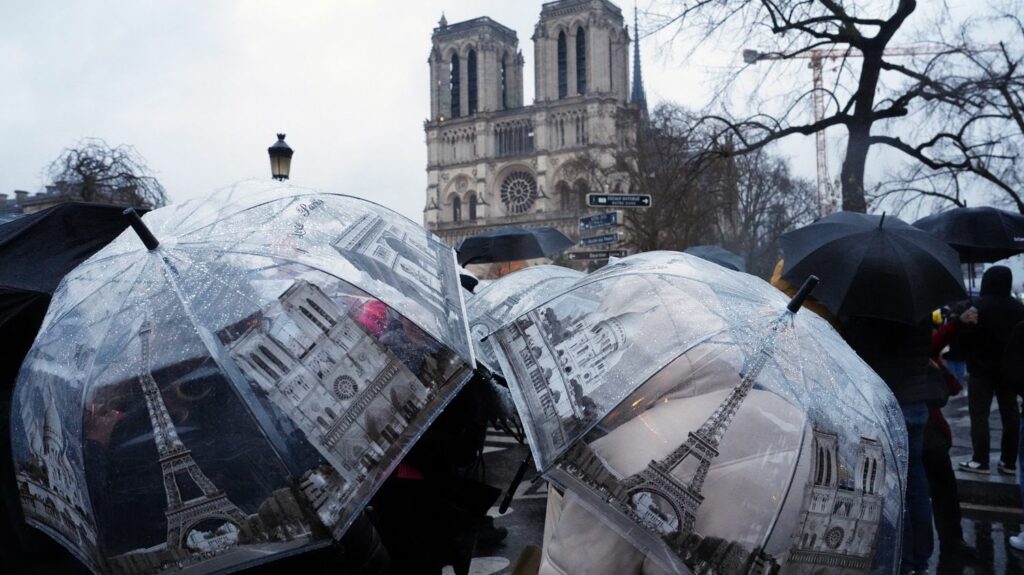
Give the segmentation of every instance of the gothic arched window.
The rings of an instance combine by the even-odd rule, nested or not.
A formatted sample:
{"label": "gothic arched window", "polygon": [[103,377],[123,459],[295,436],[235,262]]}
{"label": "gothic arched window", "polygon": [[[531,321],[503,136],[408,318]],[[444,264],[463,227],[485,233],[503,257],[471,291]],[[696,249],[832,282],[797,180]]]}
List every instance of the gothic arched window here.
{"label": "gothic arched window", "polygon": [[451,115],[452,119],[461,116],[460,98],[461,100],[460,85],[461,79],[460,60],[457,54],[453,53],[451,57],[450,72]]}
{"label": "gothic arched window", "polygon": [[452,221],[457,222],[461,220],[461,200],[458,196],[454,196],[452,200]]}
{"label": "gothic arched window", "polygon": [[508,109],[508,79],[507,74],[508,54],[504,54],[502,58],[500,66],[499,81],[499,91],[501,99],[501,103],[502,109]]}
{"label": "gothic arched window", "polygon": [[586,66],[586,42],[584,29],[581,26],[576,33],[576,90],[578,94],[585,94],[587,85]]}
{"label": "gothic arched window", "polygon": [[467,115],[472,115],[477,112],[478,102],[477,77],[477,56],[475,50],[470,50],[467,59],[467,74],[468,96],[468,106]]}
{"label": "gothic arched window", "polygon": [[333,326],[337,323],[335,319],[330,315],[320,306],[316,302],[309,298],[306,298],[306,302],[320,315],[332,326]]}
{"label": "gothic arched window", "polygon": [[577,206],[572,191],[567,183],[561,180],[556,186],[556,190],[560,205],[560,209],[563,211],[573,211]]}
{"label": "gothic arched window", "polygon": [[477,203],[478,205],[477,197],[475,193],[470,193],[468,201],[468,219],[472,221],[477,219]]}
{"label": "gothic arched window", "polygon": [[259,347],[260,352],[283,372],[288,372],[287,368],[283,362],[265,346],[261,345]]}
{"label": "gothic arched window", "polygon": [[565,32],[563,31],[559,33],[557,44],[557,57],[558,79],[558,98],[563,100],[567,95],[567,44]]}

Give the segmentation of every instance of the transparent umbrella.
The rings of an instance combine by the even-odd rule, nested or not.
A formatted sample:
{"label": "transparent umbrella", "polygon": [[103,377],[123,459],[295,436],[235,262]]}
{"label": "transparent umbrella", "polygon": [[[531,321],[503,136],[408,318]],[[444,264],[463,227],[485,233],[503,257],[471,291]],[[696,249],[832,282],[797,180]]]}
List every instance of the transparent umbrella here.
{"label": "transparent umbrella", "polygon": [[408,448],[470,375],[474,363],[453,251],[420,226],[368,201],[273,183],[247,183],[210,197],[147,213],[144,220],[160,245],[147,246],[130,230],[67,275],[56,292],[39,335],[20,372],[12,413],[13,450],[20,497],[28,521],[60,540],[95,572],[150,573],[174,568],[204,572],[228,570],[320,545],[342,534]]}
{"label": "transparent umbrella", "polygon": [[584,276],[583,272],[560,266],[548,265],[538,265],[523,269],[495,280],[471,296],[466,304],[469,324],[473,342],[478,360],[494,373],[501,373],[491,342],[486,336],[520,314],[555,295]]}
{"label": "transparent umbrella", "polygon": [[885,384],[855,354],[826,322],[810,312],[792,313],[785,296],[761,280],[685,254],[656,252],[624,258],[586,277],[553,298],[525,313],[492,335],[538,467],[645,554],[673,573],[770,573],[777,569],[814,573],[841,564],[850,572],[892,572],[897,561],[906,459],[905,428],[898,406]]}

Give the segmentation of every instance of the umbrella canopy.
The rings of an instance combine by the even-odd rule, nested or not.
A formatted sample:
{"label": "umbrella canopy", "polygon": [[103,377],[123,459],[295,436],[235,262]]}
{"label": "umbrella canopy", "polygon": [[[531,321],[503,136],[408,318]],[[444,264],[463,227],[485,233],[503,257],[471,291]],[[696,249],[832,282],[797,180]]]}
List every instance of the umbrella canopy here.
{"label": "umbrella canopy", "polygon": [[[898,564],[906,447],[900,411],[887,387],[822,318],[812,313],[792,313],[783,294],[756,277],[734,273],[686,253],[653,252],[628,257],[584,278],[558,296],[519,317],[493,335],[537,464],[551,480],[563,486],[619,533],[671,572],[788,572],[816,572],[841,563],[852,572],[892,572]],[[873,510],[852,520],[851,510]]]}
{"label": "umbrella canopy", "polygon": [[914,226],[930,232],[949,244],[959,253],[962,261],[970,263],[989,263],[1001,260],[1024,252],[1024,215],[986,206],[986,207],[957,208],[928,216],[914,222]]}
{"label": "umbrella canopy", "polygon": [[494,373],[501,373],[491,341],[486,336],[527,310],[537,306],[584,276],[583,272],[560,266],[540,265],[526,268],[493,281],[471,297],[467,304],[467,311],[469,324],[477,359]]}
{"label": "umbrella canopy", "polygon": [[783,279],[798,284],[812,274],[821,278],[821,282],[813,296],[837,317],[862,316],[913,324],[923,320],[934,310],[948,303],[966,298],[958,256],[950,247],[937,238],[894,217],[847,212],[838,212],[822,218],[809,225],[784,234],[781,239],[784,260]]}
{"label": "umbrella canopy", "polygon": [[505,262],[545,257],[559,253],[571,247],[573,243],[569,238],[559,231],[549,227],[524,228],[520,227],[503,227],[463,239],[457,248],[458,260],[461,265]]}
{"label": "umbrella canopy", "polygon": [[735,271],[746,272],[745,259],[738,255],[717,245],[700,245],[687,248],[684,252],[720,265],[724,267]]}
{"label": "umbrella canopy", "polygon": [[147,250],[130,230],[67,275],[58,288],[37,339],[20,372],[13,409],[13,448],[22,506],[29,521],[61,541],[96,572],[152,572],[187,566],[203,572],[229,570],[323,544],[327,532],[338,538],[426,426],[469,377],[474,363],[453,250],[419,226],[371,202],[269,182],[238,185],[207,199],[167,207],[147,214],[144,220],[160,244]]}
{"label": "umbrella canopy", "polygon": [[20,538],[12,535],[6,521],[17,516],[13,510],[19,508],[11,459],[9,414],[14,385],[20,367],[34,340],[44,317],[53,292],[64,275],[119,235],[128,225],[122,214],[124,208],[70,201],[0,225],[0,340],[3,344],[0,348],[0,431],[0,480],[3,484],[3,499],[0,503],[0,538],[15,548]]}

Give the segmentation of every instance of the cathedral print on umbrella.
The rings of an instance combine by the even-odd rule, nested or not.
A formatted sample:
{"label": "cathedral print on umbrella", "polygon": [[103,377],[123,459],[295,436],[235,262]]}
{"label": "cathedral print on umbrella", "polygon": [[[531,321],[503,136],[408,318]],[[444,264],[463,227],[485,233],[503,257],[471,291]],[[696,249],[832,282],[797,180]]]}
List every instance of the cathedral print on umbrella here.
{"label": "cathedral print on umbrella", "polygon": [[624,258],[582,279],[547,302],[525,313],[492,335],[538,467],[613,530],[672,573],[815,573],[827,568],[844,573],[889,573],[897,565],[906,451],[899,408],[888,389],[823,320],[808,311],[790,312],[785,297],[765,282],[685,254],[656,252]]}
{"label": "cathedral print on umbrella", "polygon": [[373,493],[449,399],[469,378],[473,361],[453,251],[420,227],[374,204],[346,196],[316,193],[279,184],[246,184],[224,191],[212,200],[185,203],[152,212],[144,218],[161,245],[148,252],[131,229],[68,275],[57,291],[39,335],[22,368],[15,391],[12,432],[19,495],[27,520],[64,544],[96,573],[216,572],[236,569],[339,540]]}

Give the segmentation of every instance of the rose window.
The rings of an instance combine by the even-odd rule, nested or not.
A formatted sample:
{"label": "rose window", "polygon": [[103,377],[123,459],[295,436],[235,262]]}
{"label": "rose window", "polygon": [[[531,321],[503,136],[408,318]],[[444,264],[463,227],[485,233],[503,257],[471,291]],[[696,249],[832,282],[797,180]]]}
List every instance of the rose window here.
{"label": "rose window", "polygon": [[355,396],[358,391],[358,386],[354,380],[354,379],[347,375],[343,375],[336,378],[333,384],[333,391],[336,397],[343,400],[348,400]]}
{"label": "rose window", "polygon": [[514,171],[505,178],[500,188],[501,200],[505,204],[507,213],[518,214],[524,213],[532,207],[538,196],[536,180],[530,174],[524,171]]}
{"label": "rose window", "polygon": [[834,526],[827,531],[824,538],[826,546],[830,549],[837,549],[843,541],[844,533],[843,529],[837,526]]}

